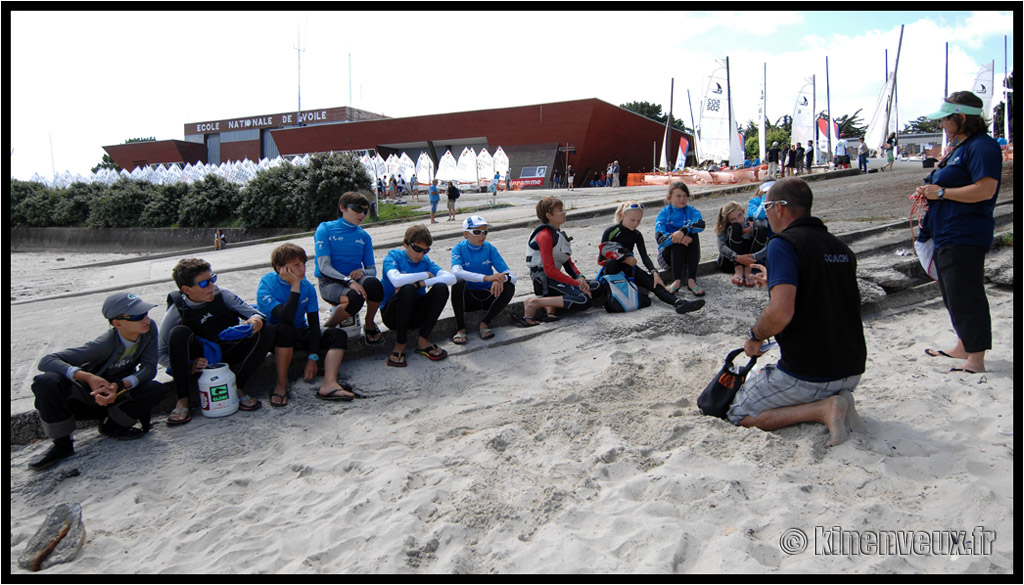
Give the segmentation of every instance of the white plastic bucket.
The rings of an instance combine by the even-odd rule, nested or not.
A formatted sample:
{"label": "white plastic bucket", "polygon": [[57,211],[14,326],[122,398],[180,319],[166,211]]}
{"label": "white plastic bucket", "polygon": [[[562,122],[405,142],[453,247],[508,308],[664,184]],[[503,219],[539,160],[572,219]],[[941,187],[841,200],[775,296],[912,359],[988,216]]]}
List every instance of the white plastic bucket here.
{"label": "white plastic bucket", "polygon": [[198,385],[202,415],[213,418],[223,417],[233,414],[238,410],[239,402],[235,376],[226,363],[218,363],[207,366],[203,371],[198,381]]}

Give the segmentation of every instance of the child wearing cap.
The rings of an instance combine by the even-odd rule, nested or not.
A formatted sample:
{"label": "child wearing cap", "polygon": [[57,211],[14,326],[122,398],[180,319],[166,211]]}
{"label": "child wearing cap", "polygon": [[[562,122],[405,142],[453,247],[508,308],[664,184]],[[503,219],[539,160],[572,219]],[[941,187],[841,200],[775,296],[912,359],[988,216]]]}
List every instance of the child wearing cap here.
{"label": "child wearing cap", "polygon": [[516,278],[509,269],[507,264],[494,246],[486,241],[489,226],[482,216],[470,216],[463,221],[463,239],[453,247],[451,257],[452,272],[457,280],[451,291],[451,302],[457,326],[453,342],[460,345],[468,342],[464,315],[468,311],[488,311],[478,325],[480,338],[484,340],[495,337],[490,325],[494,319],[509,303],[514,295]]}
{"label": "child wearing cap", "polygon": [[[88,344],[45,355],[37,366],[43,373],[33,378],[32,389],[44,433],[53,440],[53,445],[40,457],[28,464],[32,470],[43,470],[74,454],[72,434],[76,426],[76,418],[95,418],[101,420],[99,429],[102,434],[122,440],[138,439],[149,430],[151,412],[164,395],[165,386],[155,381],[157,363],[158,331],[148,316],[148,311],[155,306],[127,292],[118,292],[107,296],[101,311],[112,327]],[[142,430],[134,426],[137,420],[142,422]]]}
{"label": "child wearing cap", "polygon": [[387,360],[388,366],[405,367],[408,329],[419,328],[416,352],[434,361],[445,359],[448,353],[431,342],[429,338],[436,323],[448,300],[449,292],[448,287],[456,283],[455,277],[432,261],[427,255],[433,240],[427,227],[421,224],[411,226],[406,230],[403,240],[403,248],[393,249],[386,256],[382,264],[385,272],[384,289],[384,304],[381,312],[383,321],[396,335],[395,347]]}
{"label": "child wearing cap", "polygon": [[316,289],[305,277],[308,257],[304,249],[294,243],[283,243],[271,252],[272,271],[262,277],[257,290],[257,308],[268,317],[268,324],[275,328],[275,360],[277,376],[276,384],[270,398],[271,407],[283,407],[289,402],[288,371],[295,349],[309,349],[303,375],[304,380],[310,381],[318,374],[318,361],[324,356],[324,380],[315,396],[324,400],[351,400],[356,396],[336,379],[347,345],[347,335],[343,329],[331,328],[321,331]]}
{"label": "child wearing cap", "polygon": [[[207,352],[220,358],[212,363],[226,362],[235,374],[239,400],[239,410],[252,411],[260,408],[262,403],[246,395],[243,389],[273,346],[275,332],[273,328],[264,328],[265,316],[234,293],[216,285],[217,277],[212,271],[210,264],[199,258],[186,258],[179,261],[171,272],[178,289],[168,294],[167,309],[160,327],[158,358],[160,364],[170,368],[178,400],[166,424],[173,426],[191,422],[190,405],[190,394],[197,389],[197,380],[203,369],[211,363]],[[219,335],[228,328],[238,326],[240,320],[251,327],[251,334],[241,339],[222,340]]]}

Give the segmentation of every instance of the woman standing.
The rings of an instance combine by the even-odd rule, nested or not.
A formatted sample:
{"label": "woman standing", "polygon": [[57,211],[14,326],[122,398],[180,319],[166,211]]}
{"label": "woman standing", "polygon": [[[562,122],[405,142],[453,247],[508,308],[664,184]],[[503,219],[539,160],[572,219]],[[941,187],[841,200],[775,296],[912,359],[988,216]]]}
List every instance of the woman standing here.
{"label": "woman standing", "polygon": [[887,163],[880,169],[883,171],[887,170],[892,171],[895,155],[894,157],[897,140],[895,131],[888,136],[882,150],[885,150]]}
{"label": "woman standing", "polygon": [[984,102],[973,93],[964,91],[951,94],[944,102],[940,110],[926,117],[939,120],[940,126],[950,138],[950,144],[945,155],[923,185],[916,189],[915,197],[927,200],[928,210],[923,220],[919,240],[933,239],[935,245],[934,262],[938,272],[938,280],[944,303],[950,315],[957,337],[956,345],[948,351],[927,349],[926,354],[966,360],[959,366],[952,368],[951,372],[977,373],[985,370],[984,353],[991,348],[991,319],[984,284],[984,258],[993,241],[994,225],[993,213],[1001,180],[1002,159],[998,143],[987,134],[988,128],[982,115]]}

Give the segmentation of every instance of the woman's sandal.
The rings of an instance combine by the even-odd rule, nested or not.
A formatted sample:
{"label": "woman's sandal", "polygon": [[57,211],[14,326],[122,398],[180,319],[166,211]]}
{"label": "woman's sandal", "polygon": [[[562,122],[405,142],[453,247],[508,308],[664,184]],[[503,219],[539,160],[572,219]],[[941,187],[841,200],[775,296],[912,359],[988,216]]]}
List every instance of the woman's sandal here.
{"label": "woman's sandal", "polygon": [[479,331],[480,338],[483,340],[491,339],[495,336],[494,332],[489,328],[484,328]]}
{"label": "woman's sandal", "polygon": [[539,325],[540,321],[532,317],[528,317],[524,315],[511,314],[511,318],[515,321],[522,327],[533,327]]}
{"label": "woman's sandal", "polygon": [[554,313],[545,312],[537,319],[539,322],[548,323],[557,322],[560,318]]}
{"label": "woman's sandal", "polygon": [[688,290],[696,296],[699,297],[704,296],[705,292],[703,288],[698,285],[697,287],[693,287],[689,285],[687,285]]}
{"label": "woman's sandal", "polygon": [[756,283],[754,277],[752,276],[747,276],[749,277],[744,277],[744,283],[746,287],[754,287]]}
{"label": "woman's sandal", "polygon": [[427,357],[432,361],[437,361],[442,360],[448,357],[447,351],[439,347],[435,344],[433,344],[426,348],[417,348],[415,352]]}
{"label": "woman's sandal", "polygon": [[452,337],[452,342],[458,345],[463,345],[468,343],[468,337],[466,333],[462,332],[458,332]]}
{"label": "woman's sandal", "polygon": [[[290,392],[291,391],[287,391],[283,393],[272,393],[270,397],[270,403],[272,407],[276,407],[278,408],[286,406],[291,397]],[[278,398],[278,402],[275,402],[274,398]]]}
{"label": "woman's sandal", "polygon": [[380,328],[376,328],[372,330],[364,329],[364,334],[363,338],[365,343],[372,345],[377,345],[383,342],[384,340],[382,333],[379,329]]}
{"label": "woman's sandal", "polygon": [[186,406],[187,407],[177,407],[172,410],[166,422],[167,426],[174,426],[186,424],[192,420],[190,412],[190,408]]}
{"label": "woman's sandal", "polygon": [[407,367],[406,356],[404,352],[392,352],[389,356],[387,360],[387,365],[394,367]]}
{"label": "woman's sandal", "polygon": [[[262,406],[262,402],[258,400],[252,398],[246,395],[239,395],[239,405],[238,410],[243,411],[254,411],[260,409]],[[246,401],[252,401],[251,403],[245,404]]]}
{"label": "woman's sandal", "polygon": [[668,292],[672,294],[674,294],[680,290],[681,285],[673,284],[672,284],[665,287]]}
{"label": "woman's sandal", "polygon": [[740,276],[734,276],[731,280],[732,284],[743,287],[745,283],[745,278]]}

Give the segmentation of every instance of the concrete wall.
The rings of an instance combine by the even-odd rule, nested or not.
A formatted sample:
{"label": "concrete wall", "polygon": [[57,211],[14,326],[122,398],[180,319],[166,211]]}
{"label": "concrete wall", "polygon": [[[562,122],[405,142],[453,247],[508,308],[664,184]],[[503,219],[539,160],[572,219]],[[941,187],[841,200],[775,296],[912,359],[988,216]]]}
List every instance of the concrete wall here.
{"label": "concrete wall", "polygon": [[[42,251],[116,253],[150,253],[208,247],[213,248],[213,235],[216,228],[148,228],[122,229],[106,228],[102,229],[63,227],[43,228],[29,228],[21,227],[11,229],[10,252],[38,252]],[[236,243],[296,233],[300,231],[294,228],[272,229],[258,229],[224,228],[229,245]]]}

